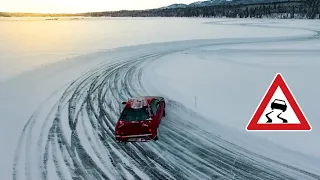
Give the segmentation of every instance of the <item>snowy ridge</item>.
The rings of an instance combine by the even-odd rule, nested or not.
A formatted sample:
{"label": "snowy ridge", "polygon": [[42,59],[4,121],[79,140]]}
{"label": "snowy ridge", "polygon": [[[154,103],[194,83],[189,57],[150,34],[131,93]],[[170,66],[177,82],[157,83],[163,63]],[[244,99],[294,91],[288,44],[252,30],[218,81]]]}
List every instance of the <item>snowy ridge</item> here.
{"label": "snowy ridge", "polygon": [[164,8],[170,9],[179,8],[196,7],[201,7],[217,5],[226,4],[248,4],[265,3],[282,2],[286,2],[289,0],[210,0],[206,1],[199,1],[188,4],[173,4],[165,7],[159,8],[162,9],[166,9]]}
{"label": "snowy ridge", "polygon": [[184,8],[188,6],[189,5],[183,4],[173,4],[171,5],[159,8],[160,9],[171,9],[180,8]]}

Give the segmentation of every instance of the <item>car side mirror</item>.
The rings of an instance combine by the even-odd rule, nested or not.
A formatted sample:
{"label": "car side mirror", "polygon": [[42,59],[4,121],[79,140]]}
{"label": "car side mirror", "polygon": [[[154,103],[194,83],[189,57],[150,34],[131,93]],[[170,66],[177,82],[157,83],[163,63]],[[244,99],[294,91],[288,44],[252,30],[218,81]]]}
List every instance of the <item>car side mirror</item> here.
{"label": "car side mirror", "polygon": [[122,102],[123,105],[127,104],[125,103],[127,102]]}
{"label": "car side mirror", "polygon": [[155,117],[154,113],[153,115],[152,113],[150,116],[151,119],[154,119]]}

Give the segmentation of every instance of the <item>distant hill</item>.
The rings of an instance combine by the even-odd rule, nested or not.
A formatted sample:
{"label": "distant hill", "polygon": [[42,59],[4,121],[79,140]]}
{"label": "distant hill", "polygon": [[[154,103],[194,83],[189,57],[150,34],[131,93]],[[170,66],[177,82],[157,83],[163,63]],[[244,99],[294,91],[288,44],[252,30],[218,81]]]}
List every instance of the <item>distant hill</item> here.
{"label": "distant hill", "polygon": [[179,8],[196,7],[203,7],[217,5],[231,5],[248,4],[265,3],[283,2],[287,2],[289,0],[210,0],[206,1],[199,1],[189,4],[174,4],[164,7],[159,8],[162,9],[170,9]]}
{"label": "distant hill", "polygon": [[171,5],[159,8],[160,9],[170,9],[181,8],[185,8],[189,5],[185,4],[173,4]]}
{"label": "distant hill", "polygon": [[224,0],[210,0],[208,1],[200,1],[189,4],[189,6],[202,7],[208,6],[215,5],[225,4],[229,2],[230,1]]}

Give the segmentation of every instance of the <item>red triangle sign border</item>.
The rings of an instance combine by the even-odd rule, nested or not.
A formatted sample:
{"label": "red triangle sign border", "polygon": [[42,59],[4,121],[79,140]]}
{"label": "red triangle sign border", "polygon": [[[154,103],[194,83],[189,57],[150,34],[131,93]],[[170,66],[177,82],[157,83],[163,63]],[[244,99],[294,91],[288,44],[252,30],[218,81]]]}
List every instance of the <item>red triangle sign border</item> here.
{"label": "red triangle sign border", "polygon": [[[266,92],[260,103],[254,113],[246,127],[247,132],[248,131],[310,131],[313,129],[312,128],[306,117],[301,109],[292,92],[281,74],[282,73],[277,73]],[[278,87],[282,88],[281,89],[288,101],[293,110],[300,122],[300,124],[258,124],[258,122],[260,118],[267,106],[274,94]]]}

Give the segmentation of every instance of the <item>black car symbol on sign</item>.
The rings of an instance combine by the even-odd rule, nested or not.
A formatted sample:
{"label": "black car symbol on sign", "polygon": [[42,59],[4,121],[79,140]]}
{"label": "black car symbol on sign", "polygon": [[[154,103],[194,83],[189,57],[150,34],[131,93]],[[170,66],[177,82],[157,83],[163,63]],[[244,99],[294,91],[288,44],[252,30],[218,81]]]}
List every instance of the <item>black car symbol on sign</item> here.
{"label": "black car symbol on sign", "polygon": [[276,99],[271,103],[271,108],[272,110],[276,109],[281,110],[284,112],[286,111],[287,107],[286,102],[284,100]]}

